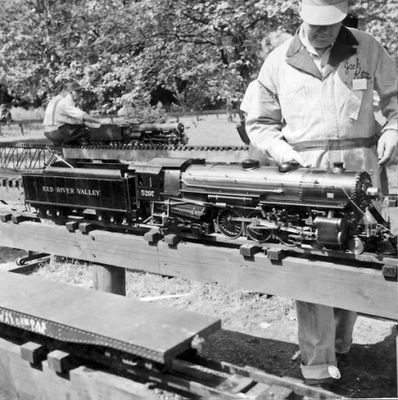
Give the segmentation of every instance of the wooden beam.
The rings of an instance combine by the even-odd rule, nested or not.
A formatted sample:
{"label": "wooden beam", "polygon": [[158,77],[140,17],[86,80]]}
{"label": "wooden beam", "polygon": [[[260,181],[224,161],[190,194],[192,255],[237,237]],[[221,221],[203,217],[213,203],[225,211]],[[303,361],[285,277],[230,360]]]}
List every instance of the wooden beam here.
{"label": "wooden beam", "polygon": [[249,291],[254,291],[347,309],[394,320],[398,320],[398,285],[396,280],[386,280],[379,269],[350,266],[339,264],[334,260],[313,260],[289,256],[275,262],[262,253],[255,254],[250,259],[242,257],[238,248],[228,248],[181,241],[177,246],[171,247],[163,240],[154,245],[149,245],[141,236],[96,230],[86,234],[79,232],[69,232],[63,227],[24,221],[19,224],[0,223],[0,239],[3,246],[14,247],[70,257],[97,263],[116,266],[132,270],[139,270],[200,281],[215,282]]}

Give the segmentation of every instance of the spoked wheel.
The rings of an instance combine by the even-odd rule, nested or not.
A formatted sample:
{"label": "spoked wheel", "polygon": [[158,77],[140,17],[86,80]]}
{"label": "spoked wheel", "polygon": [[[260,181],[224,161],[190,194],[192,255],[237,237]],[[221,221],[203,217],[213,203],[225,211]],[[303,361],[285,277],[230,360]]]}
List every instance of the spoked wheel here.
{"label": "spoked wheel", "polygon": [[239,213],[231,209],[225,209],[218,214],[217,219],[217,225],[220,231],[227,236],[233,238],[237,238],[242,235],[243,230],[243,226],[242,222],[238,221],[234,221],[233,219],[241,217]]}
{"label": "spoked wheel", "polygon": [[[262,243],[260,242],[265,242],[269,240],[271,238],[272,234],[271,230],[267,229],[265,229],[255,228],[255,219],[253,222],[248,224],[246,227],[247,236],[253,240]],[[261,212],[259,211],[251,211],[247,216],[247,218],[258,219],[262,218]]]}

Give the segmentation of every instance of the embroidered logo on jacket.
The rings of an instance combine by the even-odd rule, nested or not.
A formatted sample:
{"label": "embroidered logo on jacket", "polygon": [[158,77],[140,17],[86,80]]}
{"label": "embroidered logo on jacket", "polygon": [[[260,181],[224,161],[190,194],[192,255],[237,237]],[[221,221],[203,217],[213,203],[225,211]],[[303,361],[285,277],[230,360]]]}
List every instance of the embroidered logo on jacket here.
{"label": "embroidered logo on jacket", "polygon": [[353,62],[349,60],[344,63],[344,69],[345,75],[349,75],[352,71],[353,75],[353,79],[365,79],[370,80],[371,76],[369,72],[364,71],[361,65],[358,57],[357,57],[355,62]]}

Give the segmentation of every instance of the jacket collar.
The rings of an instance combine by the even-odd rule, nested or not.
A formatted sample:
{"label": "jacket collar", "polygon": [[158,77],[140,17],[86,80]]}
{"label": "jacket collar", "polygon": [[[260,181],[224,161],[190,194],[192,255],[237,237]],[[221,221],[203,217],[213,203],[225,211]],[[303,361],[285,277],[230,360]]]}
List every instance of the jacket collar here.
{"label": "jacket collar", "polygon": [[357,51],[356,47],[359,43],[353,34],[346,27],[342,26],[338,35],[332,47],[325,76],[323,76],[316,65],[305,47],[300,40],[298,32],[297,31],[291,42],[286,54],[287,57],[286,62],[290,65],[321,80],[333,71],[341,62],[355,54]]}

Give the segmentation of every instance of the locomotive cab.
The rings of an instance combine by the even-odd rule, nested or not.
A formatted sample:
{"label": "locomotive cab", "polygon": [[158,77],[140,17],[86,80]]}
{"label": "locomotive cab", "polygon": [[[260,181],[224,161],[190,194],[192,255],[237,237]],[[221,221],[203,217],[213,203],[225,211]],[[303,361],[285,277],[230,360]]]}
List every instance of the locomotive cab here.
{"label": "locomotive cab", "polygon": [[166,224],[170,214],[170,207],[174,205],[176,199],[180,196],[181,188],[181,173],[190,165],[204,163],[204,160],[196,159],[155,158],[149,163],[135,163],[130,166],[128,170],[134,170],[135,178],[135,190],[136,206],[143,214],[151,216],[151,222],[162,226]]}

